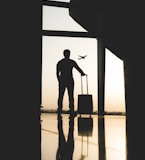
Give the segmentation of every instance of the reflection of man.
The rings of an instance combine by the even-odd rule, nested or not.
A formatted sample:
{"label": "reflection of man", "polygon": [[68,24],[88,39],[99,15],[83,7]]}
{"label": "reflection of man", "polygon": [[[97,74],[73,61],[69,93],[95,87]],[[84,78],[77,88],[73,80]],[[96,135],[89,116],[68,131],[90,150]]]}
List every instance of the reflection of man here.
{"label": "reflection of man", "polygon": [[69,130],[67,142],[65,139],[64,132],[63,134],[62,118],[60,114],[58,114],[58,124],[59,140],[58,149],[56,155],[56,160],[72,160],[74,149],[74,139],[73,135],[74,129],[74,116],[70,116],[69,119]]}
{"label": "reflection of man", "polygon": [[58,105],[58,111],[59,113],[62,109],[62,102],[65,90],[66,87],[68,91],[69,101],[69,108],[72,113],[74,110],[74,95],[73,97],[74,91],[74,81],[72,73],[72,69],[74,68],[78,70],[81,74],[83,77],[85,74],[80,68],[74,60],[69,59],[70,55],[70,50],[66,49],[66,51],[65,49],[63,53],[64,55],[64,59],[60,60],[57,64],[57,73],[56,71],[58,82],[59,80],[59,88]]}

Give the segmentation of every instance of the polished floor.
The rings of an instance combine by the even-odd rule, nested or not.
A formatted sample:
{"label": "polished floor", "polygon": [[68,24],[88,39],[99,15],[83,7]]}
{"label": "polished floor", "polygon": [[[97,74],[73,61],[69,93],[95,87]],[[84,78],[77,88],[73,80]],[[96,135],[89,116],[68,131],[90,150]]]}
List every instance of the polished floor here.
{"label": "polished floor", "polygon": [[41,160],[127,160],[126,157],[127,152],[126,145],[126,116],[105,115],[104,117],[100,117],[97,115],[78,115],[74,117],[67,114],[61,114],[61,115],[46,113],[42,113],[41,116]]}

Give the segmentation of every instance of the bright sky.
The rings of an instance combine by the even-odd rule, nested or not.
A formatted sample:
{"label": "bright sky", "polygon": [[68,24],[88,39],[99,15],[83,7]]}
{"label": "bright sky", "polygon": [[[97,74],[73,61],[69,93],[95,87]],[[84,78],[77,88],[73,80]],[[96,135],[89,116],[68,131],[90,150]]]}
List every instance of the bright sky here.
{"label": "bright sky", "polygon": [[[97,95],[98,97],[97,90],[98,87],[97,82],[97,40],[94,38],[81,38],[63,37],[43,36],[42,47],[42,53],[43,57],[42,62],[42,104],[44,107],[44,109],[57,109],[58,87],[58,83],[56,77],[56,64],[59,60],[63,58],[63,50],[67,48],[71,50],[71,54],[70,58],[76,61],[85,73],[88,74],[89,92],[93,97],[93,101],[94,111],[98,110],[97,103]],[[125,110],[124,87],[123,70],[123,61],[118,58],[114,55],[108,50],[106,48],[106,73],[105,78],[106,76],[105,87],[105,111],[119,111],[124,112]],[[43,6],[43,29],[48,30],[73,31],[87,31],[78,24],[69,16],[68,9],[56,7]],[[80,75],[75,69],[73,70],[75,82],[75,91],[74,95],[75,101],[75,109],[77,109],[77,97],[81,92],[81,82]],[[64,105],[64,109],[68,110],[68,102],[67,91],[65,94],[63,103]],[[88,55],[85,59],[78,60],[78,55]],[[85,79],[83,79],[84,93],[85,91],[86,84],[85,83]]]}
{"label": "bright sky", "polygon": [[44,30],[51,30],[68,31],[87,31],[83,28],[72,19],[69,15],[69,9],[60,7],[47,6],[43,6],[43,25],[42,25]]}

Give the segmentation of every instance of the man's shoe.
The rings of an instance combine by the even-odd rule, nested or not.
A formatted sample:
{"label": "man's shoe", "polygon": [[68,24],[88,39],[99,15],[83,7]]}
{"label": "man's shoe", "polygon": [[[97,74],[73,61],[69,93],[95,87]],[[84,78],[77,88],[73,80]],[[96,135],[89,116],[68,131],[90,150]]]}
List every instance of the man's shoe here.
{"label": "man's shoe", "polygon": [[74,110],[70,110],[70,116],[74,116],[73,117],[77,116],[77,114]]}
{"label": "man's shoe", "polygon": [[62,113],[62,109],[58,108],[57,111],[58,114],[61,114]]}

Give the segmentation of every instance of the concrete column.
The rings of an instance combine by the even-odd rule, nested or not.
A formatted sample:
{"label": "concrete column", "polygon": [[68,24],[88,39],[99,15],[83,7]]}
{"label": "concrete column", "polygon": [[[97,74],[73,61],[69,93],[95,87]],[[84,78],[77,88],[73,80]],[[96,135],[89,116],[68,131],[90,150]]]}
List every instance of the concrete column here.
{"label": "concrete column", "polygon": [[105,96],[104,95],[105,91],[104,93],[105,87],[105,48],[103,42],[103,40],[102,39],[98,39],[97,43],[98,41],[98,115],[103,116],[104,114],[104,102],[105,98],[104,98]]}

